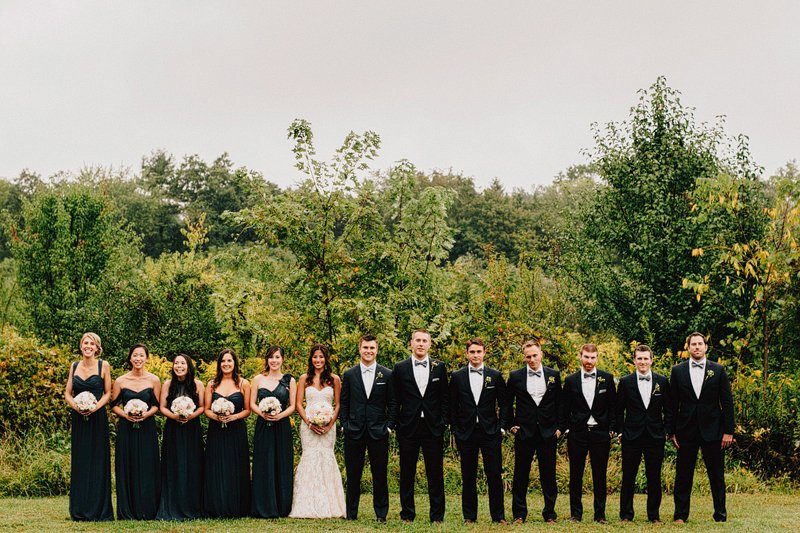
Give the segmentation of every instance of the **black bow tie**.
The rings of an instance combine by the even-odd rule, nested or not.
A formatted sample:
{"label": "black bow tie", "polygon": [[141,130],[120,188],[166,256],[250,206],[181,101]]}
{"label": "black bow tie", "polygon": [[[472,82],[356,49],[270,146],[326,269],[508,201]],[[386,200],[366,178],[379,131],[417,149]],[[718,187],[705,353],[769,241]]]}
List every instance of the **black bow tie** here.
{"label": "black bow tie", "polygon": [[476,373],[482,375],[483,373],[483,368],[474,368],[470,367],[470,373]]}
{"label": "black bow tie", "polygon": [[594,373],[590,374],[586,374],[585,372],[584,377],[584,379],[595,379],[595,377],[596,377]]}
{"label": "black bow tie", "polygon": [[698,368],[702,368],[704,367],[704,363],[699,363],[692,361],[691,366],[694,367]]}
{"label": "black bow tie", "polygon": [[532,376],[541,377],[541,371],[536,371],[529,369],[528,372],[528,376]]}
{"label": "black bow tie", "polygon": [[638,377],[639,381],[650,381],[651,379],[652,378],[648,375],[649,376],[640,376]]}
{"label": "black bow tie", "polygon": [[426,360],[422,361],[415,361],[414,364],[416,366],[420,366],[427,367],[427,365],[428,361]]}

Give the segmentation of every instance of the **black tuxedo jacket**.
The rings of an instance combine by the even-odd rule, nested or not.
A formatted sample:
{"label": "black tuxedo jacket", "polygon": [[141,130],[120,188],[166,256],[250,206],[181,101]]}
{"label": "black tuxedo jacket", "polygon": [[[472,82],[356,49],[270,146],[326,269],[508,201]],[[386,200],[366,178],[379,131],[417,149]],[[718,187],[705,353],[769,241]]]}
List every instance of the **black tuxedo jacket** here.
{"label": "black tuxedo jacket", "polygon": [[593,403],[590,409],[583,394],[581,380],[583,369],[571,374],[565,378],[562,394],[562,406],[561,427],[562,433],[569,429],[573,431],[586,431],[590,415],[597,423],[597,429],[609,431],[616,430],[615,413],[616,391],[613,377],[610,373],[596,369],[595,388]]}
{"label": "black tuxedo jacket", "polygon": [[360,363],[343,373],[340,397],[340,411],[339,418],[346,437],[360,439],[366,431],[370,438],[377,440],[385,436],[389,429],[394,429],[395,423],[396,402],[392,378],[392,371],[382,365],[376,364],[372,377],[373,382],[369,399],[367,397]]}
{"label": "black tuxedo jacket", "polygon": [[488,435],[494,435],[499,433],[501,428],[499,410],[505,410],[505,401],[506,385],[501,373],[497,370],[484,365],[483,375],[481,376],[482,388],[477,404],[474,399],[469,380],[469,370],[468,366],[458,369],[452,373],[449,386],[450,392],[450,423],[457,440],[467,440],[471,436],[477,422]]}
{"label": "black tuxedo jacket", "polygon": [[397,399],[395,420],[396,420],[398,436],[408,435],[415,431],[419,423],[426,424],[434,436],[441,436],[444,432],[448,415],[448,387],[447,370],[444,363],[429,357],[429,363],[428,367],[429,375],[428,382],[424,397],[421,395],[414,376],[411,357],[397,363],[392,373],[395,394]]}
{"label": "black tuxedo jacket", "polygon": [[672,404],[669,381],[666,376],[651,372],[652,382],[649,404],[646,409],[638,385],[638,372],[634,372],[621,378],[618,384],[616,402],[616,431],[626,440],[634,440],[643,434],[647,434],[654,438],[666,438],[667,428],[671,426],[672,414]]}
{"label": "black tuxedo jacket", "polygon": [[561,425],[559,408],[561,401],[561,380],[559,372],[549,367],[541,366],[546,386],[546,391],[538,406],[534,402],[527,389],[527,373],[528,365],[522,368],[511,372],[507,383],[506,400],[506,407],[503,411],[503,428],[507,431],[514,426],[519,426],[515,438],[526,440],[538,436],[542,439],[550,439]]}
{"label": "black tuxedo jacket", "polygon": [[674,434],[680,438],[692,438],[698,435],[705,441],[721,440],[723,434],[734,434],[734,419],[733,402],[730,383],[723,366],[706,358],[705,374],[699,399],[696,397],[691,381],[689,370],[690,360],[673,366],[670,379],[673,408],[673,427],[667,429],[668,434]]}

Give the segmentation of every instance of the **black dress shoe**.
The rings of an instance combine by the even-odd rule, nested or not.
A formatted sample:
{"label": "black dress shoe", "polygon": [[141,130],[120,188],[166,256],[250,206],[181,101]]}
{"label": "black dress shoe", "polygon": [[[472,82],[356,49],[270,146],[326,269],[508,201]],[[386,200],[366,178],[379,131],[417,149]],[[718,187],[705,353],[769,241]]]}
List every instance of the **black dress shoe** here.
{"label": "black dress shoe", "polygon": [[604,524],[602,525],[608,524],[608,523],[607,519],[603,518],[599,518],[594,521],[600,524]]}
{"label": "black dress shoe", "polygon": [[386,523],[386,518],[384,517],[377,517],[376,520],[379,523]]}

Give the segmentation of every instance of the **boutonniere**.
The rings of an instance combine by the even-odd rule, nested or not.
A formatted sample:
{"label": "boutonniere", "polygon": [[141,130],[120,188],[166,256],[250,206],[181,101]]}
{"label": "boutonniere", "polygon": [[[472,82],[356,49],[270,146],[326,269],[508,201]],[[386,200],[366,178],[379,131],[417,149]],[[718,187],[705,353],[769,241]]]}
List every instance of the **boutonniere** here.
{"label": "boutonniere", "polygon": [[489,385],[492,381],[492,378],[488,376],[485,379],[485,385]]}
{"label": "boutonniere", "polygon": [[714,376],[714,374],[713,370],[708,370],[706,374],[705,380],[707,380],[712,377]]}
{"label": "boutonniere", "polygon": [[597,378],[597,382],[600,383],[602,383],[606,381],[604,377],[600,376]]}
{"label": "boutonniere", "polygon": [[660,392],[660,384],[656,383],[654,389],[654,393],[659,392]]}
{"label": "boutonniere", "polygon": [[553,384],[555,381],[555,377],[553,376],[549,376],[547,382],[547,384]]}
{"label": "boutonniere", "polygon": [[431,363],[431,368],[434,368],[438,366],[439,362],[434,360],[432,360]]}
{"label": "boutonniere", "polygon": [[376,376],[377,379],[382,379],[384,377],[382,373],[382,372],[379,371]]}

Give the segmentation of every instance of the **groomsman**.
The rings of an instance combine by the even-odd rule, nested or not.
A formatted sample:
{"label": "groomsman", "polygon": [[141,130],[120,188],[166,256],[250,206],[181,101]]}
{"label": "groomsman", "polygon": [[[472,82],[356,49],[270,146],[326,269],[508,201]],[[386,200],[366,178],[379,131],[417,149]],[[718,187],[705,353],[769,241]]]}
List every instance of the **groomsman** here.
{"label": "groomsman", "polygon": [[582,485],[587,453],[590,459],[592,473],[594,500],[594,520],[603,524],[607,523],[605,512],[607,492],[607,470],[610,447],[610,441],[615,425],[615,399],[616,393],[613,376],[596,368],[598,360],[598,349],[596,345],[588,343],[581,346],[579,359],[582,369],[566,377],[562,397],[562,430],[568,433],[568,452],[570,472],[569,488],[571,521],[581,521],[583,512],[582,499]]}
{"label": "groomsman", "polygon": [[340,419],[344,433],[344,455],[347,480],[346,503],[346,518],[356,520],[361,492],[360,486],[366,454],[368,452],[373,486],[373,505],[378,523],[386,522],[389,504],[387,472],[388,468],[389,436],[395,425],[396,400],[393,393],[392,371],[376,362],[378,347],[377,338],[372,335],[363,335],[359,341],[360,363],[345,372],[342,381]]}
{"label": "groomsman", "polygon": [[558,410],[561,393],[561,379],[558,371],[542,365],[542,351],[540,345],[532,340],[523,345],[525,367],[511,372],[507,387],[503,427],[515,434],[514,451],[514,471],[512,489],[512,511],[515,523],[523,523],[527,517],[527,495],[534,452],[538,457],[539,477],[544,499],[543,518],[548,523],[555,523],[557,516],[555,509],[557,494],[556,471],[556,450],[557,440],[561,435]]}
{"label": "groomsman", "polygon": [[428,354],[431,344],[431,336],[427,330],[419,329],[413,332],[410,343],[412,354],[410,358],[396,363],[393,372],[393,382],[397,401],[397,435],[399,447],[401,519],[407,522],[413,521],[416,516],[414,496],[414,487],[420,448],[424,459],[430,504],[430,522],[443,522],[445,509],[443,458],[445,422],[448,418],[448,390],[447,369],[443,362],[430,358]]}
{"label": "groomsman", "polygon": [[673,367],[670,379],[673,403],[674,432],[668,430],[677,449],[676,473],[674,493],[675,510],[674,519],[676,523],[684,523],[689,517],[691,491],[698,450],[701,448],[707,471],[712,495],[714,510],[713,519],[719,523],[727,520],[723,450],[733,443],[734,422],[733,403],[730,383],[723,366],[706,358],[707,346],[705,336],[695,331],[687,339],[687,345],[691,359]]}
{"label": "groomsman", "polygon": [[450,383],[450,399],[449,404],[451,423],[460,457],[462,480],[462,511],[465,523],[474,523],[477,518],[478,505],[477,484],[478,454],[482,455],[488,487],[490,515],[493,522],[507,525],[504,512],[504,490],[501,477],[502,467],[502,431],[498,411],[505,408],[505,382],[501,373],[497,370],[484,365],[485,345],[481,339],[473,338],[467,343],[466,350],[467,365],[453,372]]}
{"label": "groomsman", "polygon": [[617,392],[616,415],[617,432],[621,434],[622,448],[622,484],[620,494],[620,519],[624,522],[632,521],[634,517],[634,508],[633,504],[635,479],[643,456],[647,486],[647,517],[652,522],[660,522],[659,511],[662,497],[661,482],[661,475],[667,427],[671,427],[672,407],[669,382],[666,376],[652,372],[653,355],[649,346],[641,344],[634,349],[634,362],[636,370],[620,379]]}

